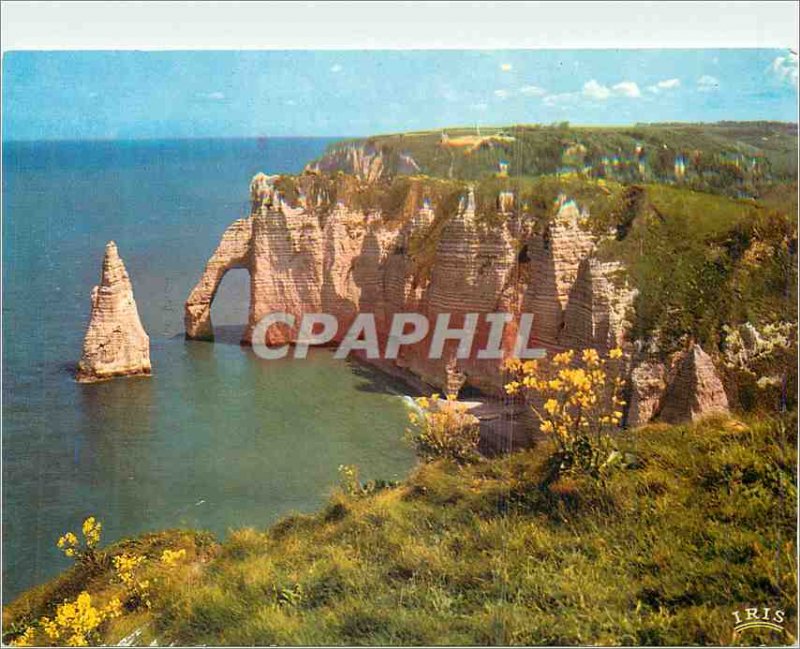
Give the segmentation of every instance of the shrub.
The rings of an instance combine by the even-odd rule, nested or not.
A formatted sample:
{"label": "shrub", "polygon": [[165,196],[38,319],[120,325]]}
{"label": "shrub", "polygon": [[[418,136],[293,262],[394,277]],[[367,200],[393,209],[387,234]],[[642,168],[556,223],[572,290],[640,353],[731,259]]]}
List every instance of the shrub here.
{"label": "shrub", "polygon": [[83,541],[80,541],[75,533],[68,531],[58,539],[56,546],[69,558],[74,559],[77,563],[81,563],[88,566],[96,566],[98,563],[98,556],[95,550],[101,539],[102,523],[96,520],[94,516],[90,516],[83,521],[82,530]]}
{"label": "shrub", "polygon": [[607,358],[602,358],[595,349],[585,349],[577,359],[573,350],[555,355],[551,362],[508,360],[505,367],[518,377],[504,386],[509,394],[523,393],[528,399],[539,422],[539,430],[555,441],[554,465],[557,472],[578,471],[599,479],[605,469],[619,456],[608,433],[619,427],[623,414],[621,409],[625,402],[618,396],[624,381],[618,376],[622,352],[618,349],[611,350]]}
{"label": "shrub", "polygon": [[415,400],[419,410],[408,414],[411,427],[407,429],[407,436],[419,455],[427,461],[442,457],[450,458],[458,462],[470,461],[476,457],[479,438],[479,421],[467,412],[467,407],[451,397],[441,401],[438,394],[433,394],[430,398],[422,397]]}
{"label": "shrub", "polygon": [[[120,616],[122,612],[122,604],[118,598],[113,598],[105,607],[99,608],[93,605],[91,595],[83,590],[74,601],[65,601],[57,607],[54,618],[42,617],[35,626],[30,626],[13,642],[14,646],[36,646],[42,644],[53,644],[71,646],[86,646],[92,644],[98,644],[100,639],[99,630],[102,624],[106,621]],[[45,637],[49,640],[44,643],[38,641]],[[37,627],[44,633],[37,634]]]}

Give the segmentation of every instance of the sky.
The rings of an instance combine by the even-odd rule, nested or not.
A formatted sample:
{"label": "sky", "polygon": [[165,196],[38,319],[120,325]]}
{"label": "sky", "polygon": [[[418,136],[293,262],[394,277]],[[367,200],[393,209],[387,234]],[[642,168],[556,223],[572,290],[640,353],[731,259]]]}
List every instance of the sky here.
{"label": "sky", "polygon": [[524,123],[622,124],[669,121],[766,120],[797,121],[798,61],[796,52],[770,49],[706,50],[312,51],[58,52],[6,52],[3,57],[3,140],[145,139],[202,137],[355,136],[466,125],[494,125]]}

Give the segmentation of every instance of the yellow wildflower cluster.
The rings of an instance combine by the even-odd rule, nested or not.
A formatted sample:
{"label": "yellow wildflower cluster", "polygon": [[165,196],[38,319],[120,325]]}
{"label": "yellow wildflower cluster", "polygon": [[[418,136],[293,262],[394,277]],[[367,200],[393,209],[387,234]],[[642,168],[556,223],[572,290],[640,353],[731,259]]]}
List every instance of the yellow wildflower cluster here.
{"label": "yellow wildflower cluster", "polygon": [[125,587],[128,594],[129,602],[135,605],[141,604],[150,608],[149,589],[150,584],[149,580],[140,580],[137,574],[139,568],[145,560],[145,557],[131,554],[124,553],[113,557],[113,563],[117,578]]}
{"label": "yellow wildflower cluster", "polygon": [[58,539],[57,543],[57,547],[62,550],[67,557],[74,558],[79,550],[79,542],[76,536],[71,532],[67,532]]}
{"label": "yellow wildflower cluster", "polygon": [[94,549],[99,544],[101,537],[102,525],[93,515],[84,520],[82,527],[83,542],[82,544],[75,533],[71,532],[67,532],[59,538],[56,544],[59,549],[68,557],[79,561],[88,562],[94,561],[95,557]]}
{"label": "yellow wildflower cluster", "polygon": [[456,401],[454,396],[450,396],[445,400],[441,400],[439,394],[434,394],[429,397],[420,397],[415,400],[418,412],[409,412],[408,416],[411,427],[405,432],[421,456],[428,460],[444,456],[461,461],[469,459],[476,451],[479,439],[479,430],[477,420],[467,412],[467,406]]}
{"label": "yellow wildflower cluster", "polygon": [[171,566],[175,564],[186,557],[186,550],[182,549],[175,551],[167,549],[162,552],[161,558],[161,563],[167,566]]}
{"label": "yellow wildflower cluster", "polygon": [[[55,644],[65,644],[69,646],[86,646],[98,640],[98,629],[103,622],[120,616],[122,612],[122,605],[119,599],[114,598],[104,608],[96,608],[92,603],[91,595],[85,591],[80,593],[74,601],[66,601],[57,607],[55,618],[42,617],[39,622],[39,626],[43,629],[49,641]],[[35,636],[30,627],[26,632],[27,639],[33,641]]]}
{"label": "yellow wildflower cluster", "polygon": [[554,355],[550,361],[522,361],[511,359],[505,363],[505,369],[514,375],[514,379],[504,386],[509,395],[522,395],[528,400],[539,422],[540,431],[552,437],[567,465],[571,467],[578,466],[596,474],[605,459],[610,442],[607,433],[621,424],[624,402],[619,395],[624,382],[618,375],[622,349],[611,349],[605,359],[594,349],[584,349],[579,354],[573,349]]}
{"label": "yellow wildflower cluster", "polygon": [[102,524],[92,516],[89,516],[83,523],[82,530],[87,547],[94,547],[99,543],[101,535]]}

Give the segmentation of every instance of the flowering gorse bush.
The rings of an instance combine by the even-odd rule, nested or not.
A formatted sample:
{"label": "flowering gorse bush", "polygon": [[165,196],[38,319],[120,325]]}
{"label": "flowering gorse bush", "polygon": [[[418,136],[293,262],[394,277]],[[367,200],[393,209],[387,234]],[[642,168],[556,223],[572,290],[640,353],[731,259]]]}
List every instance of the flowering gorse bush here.
{"label": "flowering gorse bush", "polygon": [[122,614],[122,604],[118,598],[112,598],[105,607],[97,607],[93,604],[91,595],[83,590],[73,601],[66,600],[57,607],[54,618],[42,617],[37,624],[43,633],[43,637],[38,637],[35,626],[30,626],[14,642],[14,646],[34,646],[44,644],[75,646],[85,646],[99,643],[99,630],[102,624],[108,620],[118,617]]}
{"label": "flowering gorse bush", "polygon": [[96,520],[94,516],[90,516],[83,521],[82,528],[83,542],[79,540],[76,534],[70,531],[61,536],[56,543],[57,547],[68,557],[73,559],[77,562],[93,565],[97,565],[97,557],[96,548],[100,542],[102,529],[102,523]]}
{"label": "flowering gorse bush", "polygon": [[504,386],[509,395],[521,394],[528,400],[538,421],[539,430],[555,441],[559,472],[577,470],[597,478],[616,454],[609,433],[619,427],[623,416],[622,408],[625,402],[619,396],[624,383],[619,375],[622,353],[621,349],[612,349],[605,359],[594,349],[585,349],[579,356],[572,350],[557,354],[549,362],[533,360],[529,361],[508,360],[504,366],[515,378]]}
{"label": "flowering gorse bush", "polygon": [[150,584],[149,580],[144,580],[140,579],[138,573],[141,566],[145,561],[145,557],[131,554],[124,553],[113,558],[113,563],[117,580],[124,585],[126,591],[127,599],[126,603],[129,608],[134,609],[142,605],[149,608],[151,604],[149,596],[149,588]]}
{"label": "flowering gorse bush", "polygon": [[[104,623],[120,616],[125,612],[151,607],[150,579],[144,579],[141,573],[149,565],[145,556],[125,552],[109,558],[107,554],[97,549],[101,539],[102,524],[91,515],[83,523],[81,531],[83,540],[79,540],[75,533],[67,532],[59,538],[56,545],[64,554],[90,570],[88,574],[94,578],[100,569],[105,570],[113,566],[113,576],[105,587],[110,589],[111,598],[107,600],[108,594],[100,598],[108,602],[104,607],[94,604],[90,593],[83,591],[73,600],[65,600],[57,606],[54,617],[41,617],[28,625],[11,643],[15,646],[33,646],[52,645],[85,646],[100,643]],[[188,551],[182,548],[178,550],[164,549],[156,567],[163,571],[168,570],[186,557]]]}
{"label": "flowering gorse bush", "polygon": [[467,406],[457,402],[453,396],[441,401],[438,394],[433,394],[430,398],[420,397],[415,400],[418,410],[408,415],[411,426],[407,430],[407,436],[420,456],[426,460],[430,460],[440,457],[447,457],[460,462],[469,460],[475,457],[479,440],[479,422],[473,415],[469,414]]}

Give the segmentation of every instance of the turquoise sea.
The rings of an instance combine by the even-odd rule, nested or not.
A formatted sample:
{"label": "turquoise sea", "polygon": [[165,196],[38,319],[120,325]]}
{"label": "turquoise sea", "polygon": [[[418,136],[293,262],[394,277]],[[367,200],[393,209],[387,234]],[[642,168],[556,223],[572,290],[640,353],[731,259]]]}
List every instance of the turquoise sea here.
{"label": "turquoise sea", "polygon": [[[262,361],[237,344],[247,313],[247,273],[239,270],[226,277],[212,311],[219,338],[216,344],[183,340],[183,303],[228,223],[247,214],[249,180],[256,173],[297,172],[330,143],[327,139],[260,139],[123,142],[5,143],[3,154],[3,270],[2,561],[4,602],[68,566],[54,542],[66,530],[77,530],[85,516],[96,515],[104,524],[104,542],[149,530],[183,526],[210,530],[221,537],[236,526],[266,526],[284,513],[317,509],[336,481],[339,464],[358,464],[364,478],[397,479],[413,464],[413,455],[401,439],[405,421],[402,386],[369,369],[333,359],[327,350],[317,350],[305,361]],[[131,276],[142,322],[150,336],[154,377],[80,386],[71,378],[89,316],[89,293],[98,280],[105,243],[114,239]]]}

